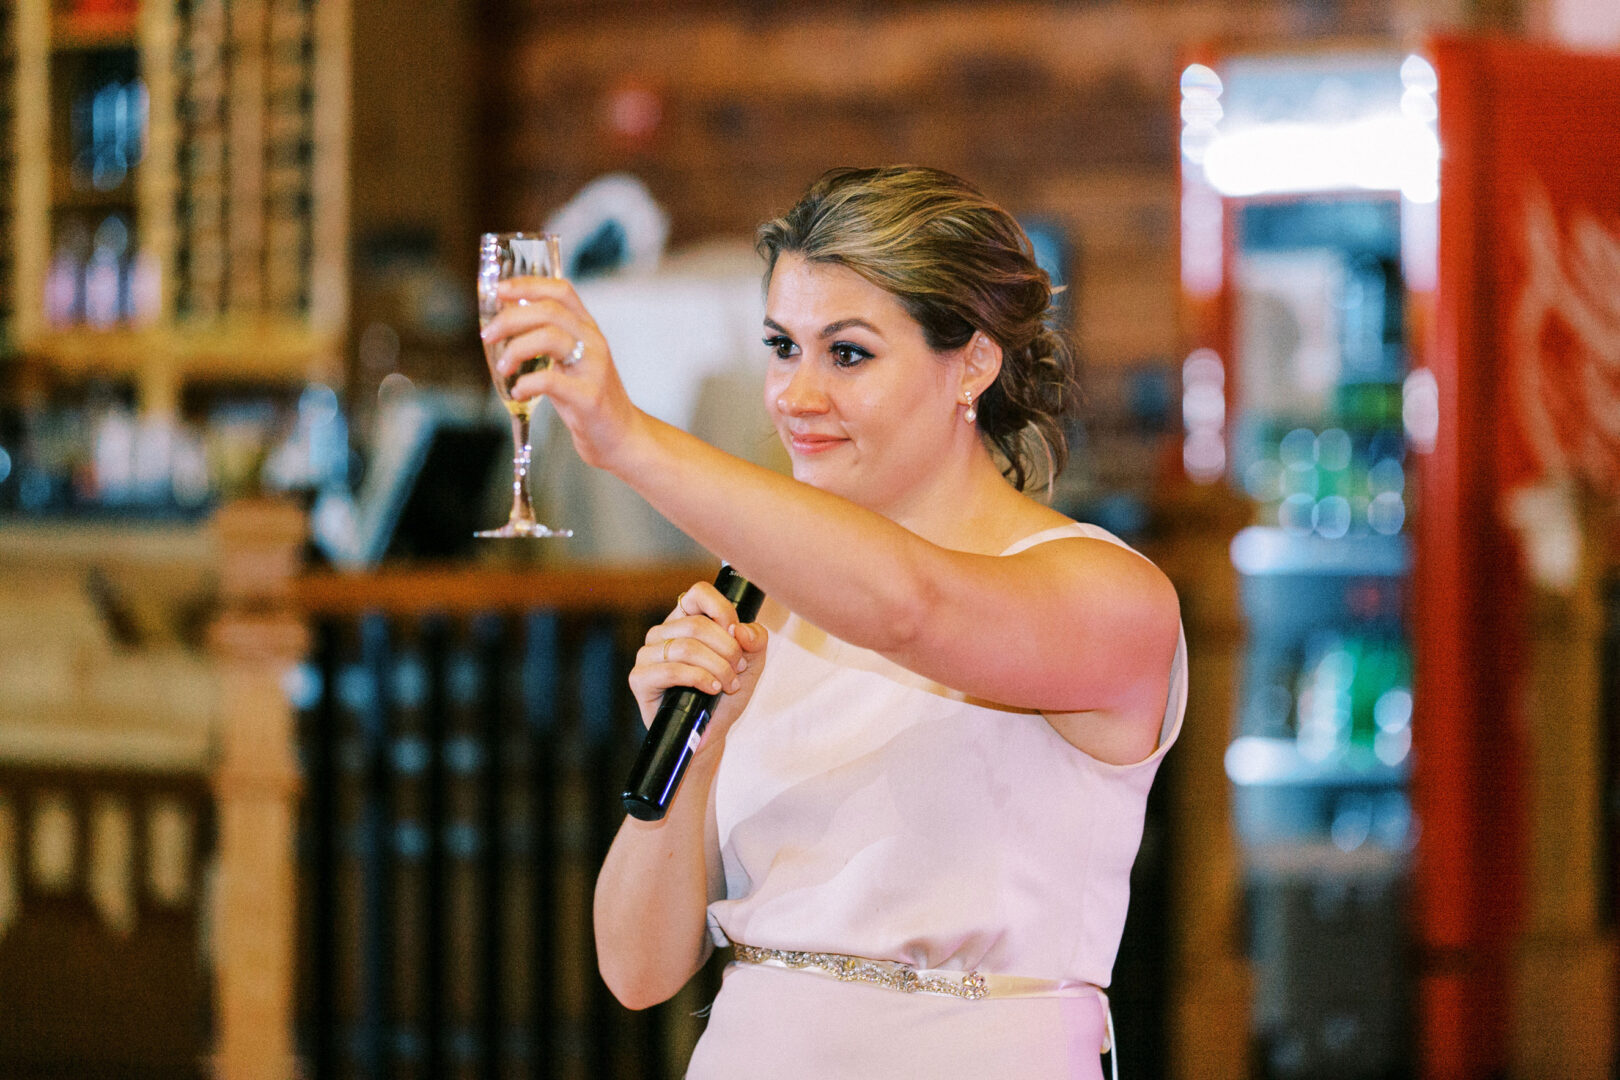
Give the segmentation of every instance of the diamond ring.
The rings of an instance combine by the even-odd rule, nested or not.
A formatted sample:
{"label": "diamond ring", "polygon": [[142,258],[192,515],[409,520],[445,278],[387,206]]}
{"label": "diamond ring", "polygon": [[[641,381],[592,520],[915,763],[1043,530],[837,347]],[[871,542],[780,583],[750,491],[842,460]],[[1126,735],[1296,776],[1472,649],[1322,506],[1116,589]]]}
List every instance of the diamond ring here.
{"label": "diamond ring", "polygon": [[582,340],[576,339],[573,348],[567,355],[567,359],[570,364],[577,364],[584,358],[585,352],[585,345]]}

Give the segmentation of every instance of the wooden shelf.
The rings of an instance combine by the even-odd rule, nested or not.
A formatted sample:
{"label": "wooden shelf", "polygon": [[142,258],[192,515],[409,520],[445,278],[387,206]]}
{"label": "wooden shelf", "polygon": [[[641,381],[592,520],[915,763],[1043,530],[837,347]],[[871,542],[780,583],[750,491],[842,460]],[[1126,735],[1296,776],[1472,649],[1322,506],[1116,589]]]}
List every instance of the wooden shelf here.
{"label": "wooden shelf", "polygon": [[497,611],[507,612],[543,608],[569,612],[594,611],[638,612],[673,602],[694,581],[712,579],[715,567],[711,561],[640,566],[575,566],[562,569],[521,570],[459,566],[388,568],[358,575],[331,571],[309,573],[292,581],[293,605],[310,616],[353,615],[375,610],[398,616],[438,613],[457,615]]}
{"label": "wooden shelf", "polygon": [[[0,347],[74,380],[104,374],[136,382],[142,409],[173,410],[188,383],[279,383],[340,378],[347,303],[347,174],[348,0],[324,0],[281,8],[253,3],[225,20],[217,10],[169,0],[18,1],[6,5],[14,61],[0,70],[0,133],[16,151],[8,176],[11,212],[2,222],[0,322],[10,340]],[[147,298],[158,322],[98,332],[87,327],[52,328],[43,300],[63,219],[81,216],[91,228],[109,213],[123,214],[142,258],[159,269],[160,296]],[[126,79],[138,73],[148,93],[142,158],[116,190],[104,192],[73,187],[65,134],[75,78],[110,64]],[[266,90],[287,82],[313,88],[294,117],[313,144],[310,159],[289,177],[266,166],[272,119]],[[285,199],[307,206],[308,241],[286,242]],[[275,50],[272,31],[314,41],[313,52]],[[203,131],[188,125],[199,109],[218,120]],[[128,52],[135,66],[107,54]]]}
{"label": "wooden shelf", "polygon": [[54,216],[70,213],[122,212],[133,215],[137,208],[133,168],[123,183],[110,190],[87,189],[73,185],[69,178],[71,166],[58,163],[53,168],[51,191],[51,209]]}
{"label": "wooden shelf", "polygon": [[338,335],[315,332],[302,325],[267,321],[234,320],[206,326],[167,325],[149,328],[73,329],[47,332],[29,342],[23,352],[30,357],[45,361],[70,378],[100,375],[132,377],[141,385],[144,403],[159,407],[172,404],[177,382],[213,379],[283,381],[336,378],[341,369]]}

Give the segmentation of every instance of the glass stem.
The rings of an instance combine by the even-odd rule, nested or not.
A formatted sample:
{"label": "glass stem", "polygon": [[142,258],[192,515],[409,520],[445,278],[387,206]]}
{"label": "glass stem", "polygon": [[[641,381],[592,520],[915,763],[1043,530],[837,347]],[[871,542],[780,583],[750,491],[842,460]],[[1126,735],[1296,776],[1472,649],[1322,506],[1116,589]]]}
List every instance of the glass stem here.
{"label": "glass stem", "polygon": [[528,478],[531,461],[530,432],[530,418],[526,413],[512,415],[514,449],[513,470],[513,501],[510,517],[510,521],[532,523],[535,521],[531,502]]}

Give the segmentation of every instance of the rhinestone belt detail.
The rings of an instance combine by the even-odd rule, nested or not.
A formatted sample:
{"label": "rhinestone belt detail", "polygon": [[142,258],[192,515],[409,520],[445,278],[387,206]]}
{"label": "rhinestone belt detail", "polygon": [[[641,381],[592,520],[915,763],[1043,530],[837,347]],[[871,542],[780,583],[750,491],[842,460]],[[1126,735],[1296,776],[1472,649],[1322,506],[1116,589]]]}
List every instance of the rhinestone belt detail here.
{"label": "rhinestone belt detail", "polygon": [[989,994],[985,977],[972,970],[958,976],[919,971],[908,964],[877,960],[844,954],[780,950],[734,943],[735,960],[743,963],[776,965],[792,969],[818,969],[846,982],[862,982],[906,993],[934,993],[972,1000],[982,999]]}

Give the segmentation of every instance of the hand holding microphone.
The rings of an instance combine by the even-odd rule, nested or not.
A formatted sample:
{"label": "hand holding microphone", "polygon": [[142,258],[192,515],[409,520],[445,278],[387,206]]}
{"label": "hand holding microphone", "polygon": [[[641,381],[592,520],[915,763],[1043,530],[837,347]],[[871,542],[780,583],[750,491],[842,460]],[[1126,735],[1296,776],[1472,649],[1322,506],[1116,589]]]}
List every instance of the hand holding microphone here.
{"label": "hand holding microphone", "polygon": [[627,812],[641,820],[662,819],[716,709],[723,710],[722,694],[738,692],[757,677],[765,635],[762,629],[746,626],[754,621],[765,594],[724,564],[712,588],[699,584],[688,591],[670,617],[649,632],[630,679],[646,717],[653,693],[661,695],[646,738],[622,794]]}

